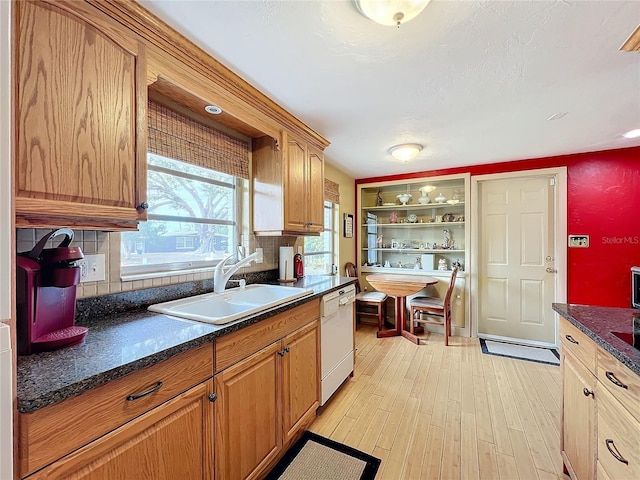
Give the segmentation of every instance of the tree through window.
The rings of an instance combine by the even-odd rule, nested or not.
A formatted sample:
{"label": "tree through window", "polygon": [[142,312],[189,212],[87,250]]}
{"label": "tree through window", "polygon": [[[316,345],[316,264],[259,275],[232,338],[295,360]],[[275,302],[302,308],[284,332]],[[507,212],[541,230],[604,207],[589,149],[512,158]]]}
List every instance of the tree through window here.
{"label": "tree through window", "polygon": [[121,263],[123,274],[128,274],[183,269],[214,265],[231,251],[238,242],[237,220],[238,200],[237,190],[239,179],[231,175],[149,153],[148,158],[148,221],[141,223],[137,232],[122,233],[121,250],[122,254]]}

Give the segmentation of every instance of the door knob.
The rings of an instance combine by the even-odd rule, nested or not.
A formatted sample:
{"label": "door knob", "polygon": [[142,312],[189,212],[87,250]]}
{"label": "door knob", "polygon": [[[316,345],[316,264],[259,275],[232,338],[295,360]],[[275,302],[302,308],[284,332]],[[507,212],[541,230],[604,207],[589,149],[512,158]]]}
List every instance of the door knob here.
{"label": "door knob", "polygon": [[545,260],[548,261],[553,261],[554,259],[554,257],[550,256],[546,256]]}
{"label": "door knob", "polygon": [[554,273],[557,271],[552,267],[548,267],[544,270],[547,272],[550,273]]}

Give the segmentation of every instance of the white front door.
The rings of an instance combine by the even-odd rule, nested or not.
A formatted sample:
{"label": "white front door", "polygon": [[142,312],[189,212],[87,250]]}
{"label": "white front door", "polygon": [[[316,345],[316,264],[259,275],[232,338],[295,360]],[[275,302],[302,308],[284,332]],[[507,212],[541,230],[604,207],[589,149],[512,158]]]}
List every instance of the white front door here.
{"label": "white front door", "polygon": [[479,201],[478,222],[478,274],[477,278],[478,298],[478,335],[516,340],[525,343],[554,345],[556,341],[555,315],[550,306],[555,300],[556,271],[555,256],[555,177],[550,175],[499,179],[479,182],[477,196]]}

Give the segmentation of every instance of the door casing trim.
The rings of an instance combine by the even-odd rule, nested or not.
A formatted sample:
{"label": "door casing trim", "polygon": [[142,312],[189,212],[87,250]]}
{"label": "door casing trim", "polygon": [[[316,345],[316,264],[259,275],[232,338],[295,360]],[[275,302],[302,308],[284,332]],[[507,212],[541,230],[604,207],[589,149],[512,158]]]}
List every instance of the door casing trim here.
{"label": "door casing trim", "polygon": [[[566,303],[567,294],[567,166],[481,175],[471,177],[471,221],[470,225],[471,235],[470,261],[471,269],[467,273],[471,304],[471,335],[478,338],[479,301],[478,286],[479,258],[479,230],[475,226],[479,223],[480,205],[480,184],[493,180],[518,179],[523,179],[535,177],[545,177],[554,178],[556,188],[554,198],[554,221],[555,231],[554,250],[556,274],[554,303]],[[559,342],[558,323],[558,315],[554,314],[555,326],[555,345],[543,344],[547,346],[558,346]],[[483,333],[482,338],[491,338]]]}

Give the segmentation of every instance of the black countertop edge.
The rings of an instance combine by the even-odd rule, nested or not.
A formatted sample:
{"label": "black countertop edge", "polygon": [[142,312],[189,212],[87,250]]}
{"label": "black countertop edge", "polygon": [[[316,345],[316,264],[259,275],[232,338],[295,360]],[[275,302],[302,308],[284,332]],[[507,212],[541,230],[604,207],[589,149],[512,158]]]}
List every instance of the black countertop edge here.
{"label": "black countertop edge", "polygon": [[[86,340],[81,344],[56,351],[18,357],[17,374],[18,410],[23,413],[35,411],[148,366],[209,342],[216,338],[234,332],[356,282],[356,278],[332,276],[303,277],[289,286],[301,288],[313,288],[313,294],[264,312],[246,317],[224,325],[213,325],[150,312],[145,309],[132,310],[85,319],[83,324],[90,328]],[[172,337],[172,328],[182,334],[186,329],[189,340],[183,341]],[[130,352],[136,345],[143,345],[141,353]],[[149,324],[158,325],[161,332],[156,333],[154,328],[149,328]],[[163,347],[167,343],[173,343],[168,347]],[[128,360],[119,360],[128,356]]]}
{"label": "black countertop edge", "polygon": [[635,373],[640,376],[640,350],[627,343],[612,332],[633,335],[633,319],[640,316],[640,311],[632,308],[606,307],[574,304],[552,303],[553,310],[559,314],[623,364]]}

